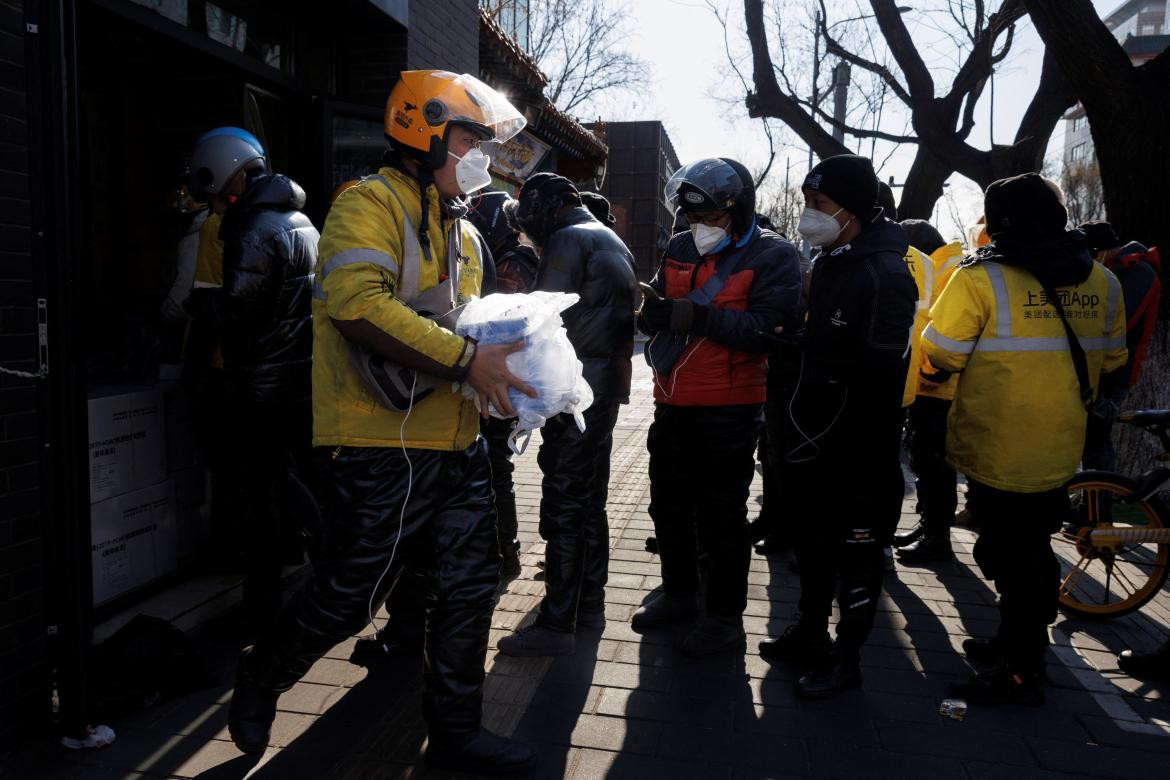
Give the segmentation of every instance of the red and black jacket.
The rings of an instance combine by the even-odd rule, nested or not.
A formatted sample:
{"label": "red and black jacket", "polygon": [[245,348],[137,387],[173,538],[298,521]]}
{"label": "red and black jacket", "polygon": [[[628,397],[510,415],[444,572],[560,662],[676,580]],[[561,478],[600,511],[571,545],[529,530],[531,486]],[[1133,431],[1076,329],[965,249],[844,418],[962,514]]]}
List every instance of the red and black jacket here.
{"label": "red and black jacket", "polygon": [[714,406],[764,403],[766,392],[767,354],[775,347],[774,330],[779,325],[791,330],[799,324],[802,288],[798,254],[792,244],[774,232],[753,226],[750,239],[716,254],[700,257],[689,230],[674,235],[665,252],[661,267],[650,284],[666,299],[682,298],[705,284],[716,272],[716,264],[726,256],[733,269],[703,317],[696,317],[697,326],[668,376],[655,375],[655,401],[678,406]]}
{"label": "red and black jacket", "polygon": [[1161,289],[1160,276],[1161,266],[1158,248],[1147,248],[1135,240],[1124,246],[1118,256],[1103,263],[1120,281],[1126,308],[1128,361],[1120,377],[1126,387],[1132,387],[1139,379],[1158,315]]}

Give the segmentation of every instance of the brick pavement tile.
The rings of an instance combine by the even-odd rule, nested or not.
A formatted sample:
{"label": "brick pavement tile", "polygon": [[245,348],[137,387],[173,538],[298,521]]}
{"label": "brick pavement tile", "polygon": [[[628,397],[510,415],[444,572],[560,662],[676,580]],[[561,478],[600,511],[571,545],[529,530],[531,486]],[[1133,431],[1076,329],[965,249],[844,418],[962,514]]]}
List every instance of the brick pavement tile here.
{"label": "brick pavement tile", "polygon": [[882,746],[888,750],[900,753],[924,754],[971,759],[978,759],[994,756],[997,763],[1012,764],[1026,767],[1037,765],[1023,737],[1013,733],[966,728],[966,723],[940,719],[935,725],[899,722],[876,722],[875,726]]}
{"label": "brick pavement tile", "polygon": [[1092,715],[1082,714],[1075,716],[1075,720],[1089,735],[1085,742],[1093,741],[1108,746],[1149,751],[1159,751],[1170,755],[1170,735],[1156,735],[1125,730],[1116,721],[1103,715]]}
{"label": "brick pavement tile", "polygon": [[568,777],[574,780],[598,780],[602,778],[613,780],[727,780],[732,775],[727,764],[710,764],[669,760],[664,758],[587,749],[578,751],[576,760]]}
{"label": "brick pavement tile", "polygon": [[366,678],[366,669],[342,660],[323,658],[316,662],[302,679],[302,681],[338,686],[351,687]]}
{"label": "brick pavement tile", "polygon": [[1151,752],[1089,744],[1079,744],[1063,740],[1047,739],[1029,736],[1025,738],[1043,768],[1057,772],[1080,773],[1115,778],[1132,778],[1136,780],[1147,780],[1154,777],[1165,776],[1167,764],[1167,755],[1165,751]]}
{"label": "brick pavement tile", "polygon": [[809,744],[809,757],[813,778],[840,778],[844,780],[855,780],[859,778],[896,778],[900,780],[939,780],[943,778],[965,778],[965,773],[962,763],[955,758],[916,754],[898,754],[870,748],[862,748],[850,750],[835,749],[833,745],[824,743]]}
{"label": "brick pavement tile", "polygon": [[982,761],[967,760],[963,763],[971,780],[1018,780],[1025,776],[1031,780],[1080,780],[1093,775],[1073,774],[1065,772],[1053,772],[1032,767],[1024,774],[1018,766],[1005,765]]}

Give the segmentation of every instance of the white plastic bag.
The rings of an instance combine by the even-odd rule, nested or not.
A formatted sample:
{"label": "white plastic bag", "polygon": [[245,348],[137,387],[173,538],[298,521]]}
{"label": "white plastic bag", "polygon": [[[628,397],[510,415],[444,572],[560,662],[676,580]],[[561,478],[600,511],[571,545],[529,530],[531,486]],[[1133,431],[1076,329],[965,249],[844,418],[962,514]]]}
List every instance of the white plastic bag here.
{"label": "white plastic bag", "polygon": [[[560,314],[579,301],[579,295],[568,293],[535,292],[524,294],[493,294],[467,303],[456,327],[458,335],[471,337],[481,344],[511,343],[523,339],[525,347],[507,357],[507,366],[512,373],[535,389],[538,395],[533,399],[510,387],[509,399],[518,416],[508,445],[517,454],[522,453],[533,430],[541,428],[546,420],[559,413],[571,413],[580,431],[585,431],[584,411],[593,403],[593,392],[583,377],[582,365],[569,341]],[[464,396],[478,401],[478,396],[470,386],[464,385]],[[506,417],[491,405],[488,414],[498,418]],[[524,444],[517,444],[521,436]]]}

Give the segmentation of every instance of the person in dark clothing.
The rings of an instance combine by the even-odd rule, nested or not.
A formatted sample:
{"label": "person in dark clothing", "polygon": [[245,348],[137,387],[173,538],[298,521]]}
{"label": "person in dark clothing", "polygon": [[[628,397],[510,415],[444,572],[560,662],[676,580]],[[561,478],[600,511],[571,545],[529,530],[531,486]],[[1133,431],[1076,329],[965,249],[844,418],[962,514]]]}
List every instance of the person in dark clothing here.
{"label": "person in dark clothing", "polygon": [[563,313],[564,325],[595,399],[584,413],[585,431],[579,431],[571,414],[558,414],[544,424],[538,462],[543,475],[539,533],[546,542],[545,593],[536,622],[499,641],[499,651],[508,655],[531,656],[571,654],[575,649],[576,628],[604,626],[604,587],[607,580],[609,535],[606,508],[613,432],[620,404],[629,402],[635,311],[639,294],[630,252],[611,230],[600,224],[582,205],[577,189],[566,179],[546,172],[529,177],[511,214],[518,225],[536,244],[541,261],[535,287],[540,291],[576,293],[581,299]]}
{"label": "person in dark clothing", "polygon": [[659,295],[644,302],[638,324],[651,338],[645,353],[654,373],[655,412],[648,439],[652,519],[660,555],[664,593],[634,612],[632,628],[642,632],[688,619],[699,613],[699,546],[707,553],[710,565],[704,617],[683,639],[682,651],[693,656],[711,655],[745,645],[742,615],[745,608],[750,551],[746,504],[753,471],[760,412],[765,399],[767,360],[776,327],[793,328],[799,316],[801,282],[796,248],[773,232],[759,229],[755,216],[755,188],[751,176],[739,162],[725,158],[707,158],[682,166],[668,182],[665,194],[670,207],[682,211],[690,228],[673,236],[651,285]]}
{"label": "person in dark clothing", "polygon": [[1126,310],[1128,360],[1123,370],[1104,378],[1095,403],[1089,414],[1082,464],[1085,469],[1114,470],[1116,457],[1112,441],[1112,427],[1130,389],[1139,379],[1158,314],[1160,298],[1160,259],[1156,248],[1151,249],[1136,241],[1123,242],[1108,222],[1096,221],[1082,224],[1079,229],[1084,233],[1088,247],[1098,261],[1113,273],[1120,282]]}
{"label": "person in dark clothing", "polygon": [[[947,419],[956,382],[945,372],[940,372],[919,356],[918,364],[910,367],[915,392],[914,399],[907,409],[905,442],[914,475],[920,523],[912,530],[894,535],[893,542],[901,562],[915,564],[954,560],[949,534],[957,506],[957,473],[946,461],[946,441]],[[924,220],[911,219],[900,222],[912,247],[924,255],[918,259],[930,263],[918,271],[924,282],[920,293],[933,299],[920,301],[920,308],[927,308],[936,300],[962,257],[957,244],[948,246],[937,229]],[[902,494],[898,493],[897,508],[900,513]]]}
{"label": "person in dark clothing", "polygon": [[[889,465],[898,463],[902,417],[901,400],[908,368],[909,342],[917,301],[916,285],[903,259],[909,242],[899,225],[875,214],[879,183],[868,158],[843,155],[825,159],[812,169],[802,185],[806,204],[799,226],[801,235],[820,251],[813,258],[806,324],[787,341],[791,359],[798,365],[796,385],[778,430],[779,451],[785,462],[786,478],[801,488],[789,495],[800,522],[795,545],[801,580],[800,617],[782,636],[761,642],[760,653],[766,660],[798,662],[804,673],[796,685],[798,696],[823,698],[861,684],[859,652],[872,627],[883,576],[883,516],[887,514]],[[830,640],[827,627],[835,594],[841,613],[835,643]]]}
{"label": "person in dark clothing", "polygon": [[244,538],[246,575],[243,600],[250,627],[259,630],[271,623],[281,604],[280,571],[282,544],[320,525],[316,501],[299,477],[297,466],[308,462],[311,445],[310,383],[312,336],[310,305],[319,234],[301,210],[305,202],[304,190],[286,176],[265,174],[265,160],[253,136],[235,127],[211,130],[198,140],[190,158],[190,188],[222,218],[219,237],[223,242],[223,286],[210,295],[210,309],[222,342],[227,428],[239,444],[229,451],[230,469],[238,476],[246,511]]}
{"label": "person in dark clothing", "polygon": [[593,215],[598,222],[612,229],[616,223],[616,219],[610,210],[610,204],[609,200],[599,193],[584,191],[579,193],[582,201],[582,205]]}
{"label": "person in dark clothing", "polygon": [[[506,193],[487,191],[473,199],[468,217],[484,238],[494,261],[497,279],[493,290],[485,288],[484,293],[528,293],[534,289],[539,261],[533,249],[520,243],[518,231],[511,225],[504,212],[506,205],[513,200]],[[520,575],[521,568],[519,557],[518,524],[513,479],[514,467],[508,441],[513,425],[513,420],[491,417],[481,422],[481,432],[488,443],[499,542],[502,558],[501,578],[508,581]]]}

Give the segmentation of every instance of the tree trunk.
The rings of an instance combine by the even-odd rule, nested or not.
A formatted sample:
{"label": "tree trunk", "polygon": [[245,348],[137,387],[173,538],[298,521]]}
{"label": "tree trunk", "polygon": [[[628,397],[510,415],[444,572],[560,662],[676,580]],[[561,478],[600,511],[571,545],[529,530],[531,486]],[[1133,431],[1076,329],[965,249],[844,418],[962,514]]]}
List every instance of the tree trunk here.
{"label": "tree trunk", "polygon": [[920,219],[931,221],[936,202],[942,197],[944,183],[954,170],[929,152],[925,147],[920,145],[904,184],[898,208],[897,220]]}

